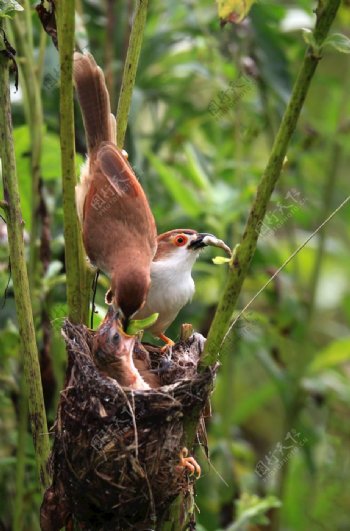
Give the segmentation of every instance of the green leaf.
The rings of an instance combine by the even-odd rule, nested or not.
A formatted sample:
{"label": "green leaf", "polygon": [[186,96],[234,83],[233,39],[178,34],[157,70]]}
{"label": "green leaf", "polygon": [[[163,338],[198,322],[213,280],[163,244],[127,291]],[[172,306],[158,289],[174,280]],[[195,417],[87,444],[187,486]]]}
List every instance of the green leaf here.
{"label": "green leaf", "polygon": [[309,372],[313,373],[327,369],[343,363],[350,360],[350,338],[344,338],[334,341],[319,353],[309,366]]}
{"label": "green leaf", "polygon": [[213,258],[212,261],[215,265],[221,265],[227,263],[229,263],[231,260],[231,258],[219,256],[217,256]]}
{"label": "green leaf", "polygon": [[327,38],[324,43],[324,46],[329,46],[333,48],[342,53],[350,54],[350,39],[346,36],[342,34],[338,33],[334,33]]}
{"label": "green leaf", "polygon": [[243,493],[237,504],[237,511],[238,517],[235,523],[227,528],[227,531],[239,531],[245,528],[244,526],[250,523],[255,524],[265,525],[269,523],[266,513],[272,508],[276,508],[281,506],[281,502],[274,496],[269,496],[264,499],[257,497],[259,496]]}
{"label": "green leaf", "polygon": [[159,313],[155,313],[150,316],[144,319],[138,320],[131,320],[127,328],[126,333],[130,335],[134,335],[141,331],[146,329],[153,325],[157,320],[159,316]]}
{"label": "green leaf", "polygon": [[12,466],[16,464],[16,457],[14,456],[5,456],[0,458],[0,467]]}
{"label": "green leaf", "polygon": [[12,17],[15,11],[23,11],[24,9],[19,3],[14,0],[0,0],[0,18],[7,18]]}
{"label": "green leaf", "polygon": [[[32,196],[31,181],[31,144],[29,127],[26,124],[15,128],[13,133],[16,158],[16,165],[19,184],[22,213],[25,224],[27,230],[30,230],[31,224],[31,200]],[[60,180],[61,170],[60,147],[59,136],[54,133],[43,131],[43,141],[41,161],[41,175],[44,181]],[[77,155],[76,159],[77,165],[77,172],[79,172],[79,167],[84,160],[81,156]]]}
{"label": "green leaf", "polygon": [[188,162],[186,167],[186,171],[188,175],[192,180],[195,186],[202,190],[207,192],[211,192],[211,186],[210,182],[201,165],[195,152],[193,145],[188,142],[184,147],[184,151],[186,155]]}
{"label": "green leaf", "polygon": [[203,211],[201,203],[199,199],[189,187],[182,183],[180,178],[176,173],[176,172],[162,162],[160,158],[148,151],[146,155],[155,169],[158,173],[164,185],[172,196],[176,203],[181,206],[185,213],[191,216],[196,217],[200,215]]}

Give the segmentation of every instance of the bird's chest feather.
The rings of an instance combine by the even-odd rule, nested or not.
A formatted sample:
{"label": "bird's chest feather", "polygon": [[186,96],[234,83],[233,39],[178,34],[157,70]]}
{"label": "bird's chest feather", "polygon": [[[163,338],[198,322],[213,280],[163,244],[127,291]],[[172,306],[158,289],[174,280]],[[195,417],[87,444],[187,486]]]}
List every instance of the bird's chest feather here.
{"label": "bird's chest feather", "polygon": [[191,264],[179,262],[170,259],[157,262],[153,262],[151,269],[151,287],[148,298],[148,304],[157,309],[156,311],[160,312],[171,309],[176,313],[187,303],[192,299],[195,289],[194,282],[191,275]]}

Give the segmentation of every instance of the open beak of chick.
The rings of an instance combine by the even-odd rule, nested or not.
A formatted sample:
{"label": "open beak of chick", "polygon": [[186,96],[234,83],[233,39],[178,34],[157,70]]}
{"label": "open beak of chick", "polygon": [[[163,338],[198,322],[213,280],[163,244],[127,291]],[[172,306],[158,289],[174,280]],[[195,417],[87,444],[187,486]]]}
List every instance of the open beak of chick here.
{"label": "open beak of chick", "polygon": [[223,249],[231,258],[232,253],[230,248],[226,245],[224,241],[219,239],[215,236],[209,233],[198,233],[195,238],[188,247],[189,249],[198,250],[205,247],[210,246],[217,247]]}
{"label": "open beak of chick", "polygon": [[93,340],[93,357],[98,369],[108,376],[117,380],[121,386],[137,390],[146,390],[151,388],[143,379],[134,364],[133,358],[133,354],[135,343],[135,336],[130,336],[123,331],[121,322],[119,318],[119,312],[115,312],[111,306],[104,320],[96,333]]}
{"label": "open beak of chick", "polygon": [[97,363],[104,364],[115,361],[117,358],[133,356],[132,355],[135,343],[135,338],[126,334],[122,329],[121,322],[119,318],[119,312],[115,312],[112,307],[110,307],[104,320],[97,331],[94,338],[93,347],[94,356]]}

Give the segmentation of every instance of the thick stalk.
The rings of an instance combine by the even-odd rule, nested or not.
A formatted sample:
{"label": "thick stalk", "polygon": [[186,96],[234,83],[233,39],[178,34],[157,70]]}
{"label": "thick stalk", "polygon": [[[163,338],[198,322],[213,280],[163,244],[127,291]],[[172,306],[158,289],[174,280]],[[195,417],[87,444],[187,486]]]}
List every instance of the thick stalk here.
{"label": "thick stalk", "polygon": [[147,14],[148,0],[138,0],[138,5],[135,14],[131,32],[127,54],[124,67],[123,76],[117,111],[117,143],[118,147],[123,148],[131,102],[132,94],[134,86],[138,64],[143,38]]}
{"label": "thick stalk", "polygon": [[114,59],[114,46],[112,46],[113,41],[116,30],[116,6],[114,0],[106,0],[106,13],[107,17],[105,38],[104,45],[104,62],[105,68],[104,68],[106,84],[110,97],[111,103],[111,107],[114,108],[115,102],[115,94],[114,71],[113,67]]}
{"label": "thick stalk", "polygon": [[49,483],[49,476],[46,467],[50,449],[47,431],[47,424],[42,391],[40,371],[31,303],[23,237],[23,224],[20,205],[12,131],[11,109],[9,87],[9,60],[0,54],[0,153],[2,161],[2,169],[4,193],[4,197],[7,202],[7,207],[6,211],[10,260],[11,260],[15,302],[18,322],[20,342],[24,371],[28,394],[30,419],[38,470],[42,486],[47,487]]}
{"label": "thick stalk", "polygon": [[[261,224],[264,218],[269,201],[280,174],[290,140],[293,134],[313,76],[320,58],[318,51],[310,46],[307,50],[300,70],[294,85],[291,97],[284,114],[267,165],[257,189],[257,193],[248,218],[243,236],[230,271],[227,283],[221,298],[209,332],[201,365],[202,369],[216,362],[230,326],[232,316],[245,278],[256,249]],[[319,48],[327,35],[339,7],[340,0],[328,0],[328,2],[321,2],[317,12],[317,21],[313,35],[316,43]]]}
{"label": "thick stalk", "polygon": [[60,125],[61,159],[63,196],[65,255],[67,286],[67,300],[70,320],[74,323],[88,322],[88,304],[89,298],[88,273],[82,241],[81,233],[77,216],[75,204],[75,187],[76,183],[75,166],[74,104],[72,66],[74,43],[74,28],[75,4],[74,0],[60,0],[55,3],[60,62]]}
{"label": "thick stalk", "polygon": [[43,74],[45,57],[47,39],[47,35],[43,28],[41,26],[40,33],[39,52],[38,56],[37,67],[37,72],[36,72],[39,85],[40,86],[41,86]]}
{"label": "thick stalk", "polygon": [[[31,223],[28,272],[34,321],[38,326],[37,320],[40,313],[40,287],[42,275],[42,266],[39,256],[39,245],[40,219],[38,215],[39,199],[39,184],[41,176],[41,164],[43,129],[43,113],[39,86],[36,76],[36,68],[34,58],[30,4],[26,0],[25,5],[25,11],[17,16],[13,23],[15,47],[19,56],[23,59],[19,68],[20,82],[23,92],[23,98],[27,124],[30,132],[31,176]],[[14,501],[13,520],[13,531],[20,531],[23,527],[23,512],[25,489],[24,481],[26,462],[26,439],[28,420],[28,399],[25,379],[23,373],[23,367],[20,367],[21,374],[20,385],[20,402],[17,432],[16,475],[16,492]]]}
{"label": "thick stalk", "polygon": [[32,294],[36,303],[34,311],[35,315],[40,314],[40,309],[35,293],[35,288],[39,286],[41,277],[39,254],[39,243],[40,221],[38,214],[39,201],[40,197],[39,190],[39,184],[41,176],[41,161],[43,138],[43,114],[40,89],[36,73],[36,67],[34,59],[34,51],[32,47],[31,19],[26,10],[17,16],[14,21],[14,28],[15,40],[17,51],[23,59],[21,70],[23,74],[21,78],[21,82],[26,102],[28,125],[30,133],[31,167],[32,190],[31,199],[31,220],[30,243],[29,272],[29,277]]}
{"label": "thick stalk", "polygon": [[28,420],[28,399],[25,379],[22,371],[19,390],[19,411],[17,429],[17,441],[16,464],[16,487],[13,512],[13,531],[21,531],[23,528],[24,506],[25,484],[26,449],[26,444]]}

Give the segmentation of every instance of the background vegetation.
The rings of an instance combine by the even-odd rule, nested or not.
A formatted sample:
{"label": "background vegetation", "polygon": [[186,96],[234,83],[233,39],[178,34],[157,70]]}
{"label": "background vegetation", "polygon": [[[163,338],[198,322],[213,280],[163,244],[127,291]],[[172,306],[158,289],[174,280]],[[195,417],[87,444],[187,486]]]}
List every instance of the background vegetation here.
{"label": "background vegetation", "polygon": [[[349,428],[350,293],[349,272],[350,207],[344,207],[318,236],[314,238],[244,313],[224,345],[208,428],[211,468],[202,453],[203,477],[198,483],[199,530],[214,530],[263,529],[314,530],[349,530],[350,487]],[[150,200],[160,232],[183,226],[214,233],[234,246],[241,234],[261,175],[306,47],[302,29],[313,27],[313,5],[306,1],[257,3],[243,24],[220,26],[212,0],[175,2],[152,0],[149,11],[125,145],[134,168]],[[18,52],[20,91],[12,89],[15,148],[25,230],[31,288],[49,427],[53,423],[59,392],[63,385],[66,356],[60,328],[67,311],[65,285],[63,224],[58,115],[59,64],[57,51],[42,31],[36,13],[26,0],[23,11],[8,25],[7,36]],[[264,222],[258,248],[242,293],[239,307],[243,307],[287,258],[349,194],[348,168],[350,161],[349,57],[330,46],[325,49],[291,145],[281,179]],[[0,529],[39,530],[38,516],[41,494],[37,479],[32,440],[27,428],[27,411],[19,353],[19,339],[9,270],[6,225],[0,224],[0,294],[4,294],[0,316]],[[115,111],[130,28],[133,2],[78,1],[77,42],[81,49],[89,49],[106,73]],[[205,336],[225,281],[226,266],[215,266],[210,259],[218,253],[206,249],[195,267],[196,293],[193,303],[184,309],[168,334],[176,339],[181,322],[190,322]],[[346,33],[350,22],[350,5],[344,1],[332,31]],[[76,112],[76,142],[79,165],[85,153],[85,141],[79,111]],[[108,282],[102,277],[98,288],[95,327],[104,313],[103,298]]]}

